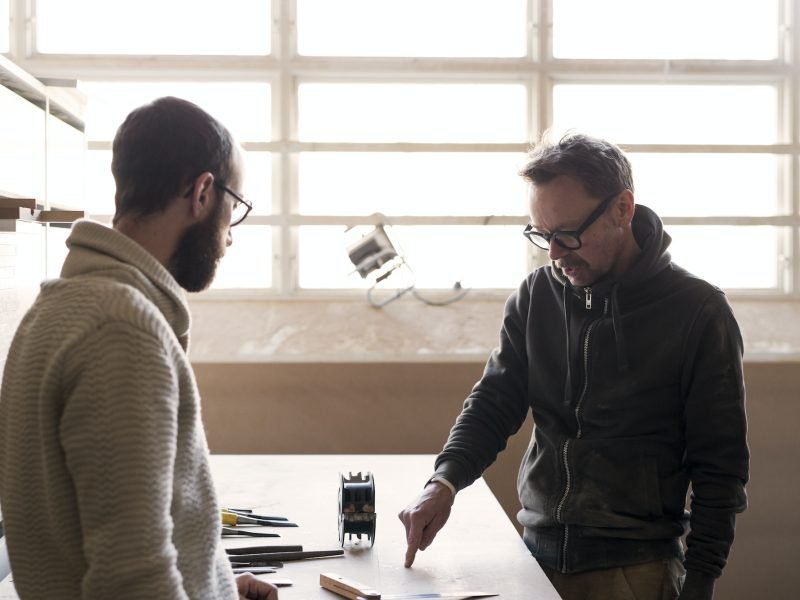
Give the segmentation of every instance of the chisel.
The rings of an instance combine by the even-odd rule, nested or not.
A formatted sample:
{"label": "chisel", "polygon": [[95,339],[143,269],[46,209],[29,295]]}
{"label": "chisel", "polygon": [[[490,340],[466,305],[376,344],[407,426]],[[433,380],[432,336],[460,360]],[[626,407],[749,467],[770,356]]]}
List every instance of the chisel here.
{"label": "chisel", "polygon": [[309,551],[289,552],[276,552],[252,554],[230,555],[228,557],[232,562],[258,565],[263,562],[286,561],[291,561],[340,556],[344,556],[344,550],[340,549],[334,550]]}
{"label": "chisel", "polygon": [[440,593],[436,592],[428,593],[399,594],[383,595],[375,589],[350,579],[345,578],[335,573],[320,573],[320,586],[350,600],[410,600],[439,599],[462,600],[497,596],[500,594],[473,591]]}
{"label": "chisel", "polygon": [[284,552],[299,552],[303,551],[303,545],[275,545],[273,546],[252,546],[248,547],[226,548],[225,550],[228,555],[259,554],[263,553]]}

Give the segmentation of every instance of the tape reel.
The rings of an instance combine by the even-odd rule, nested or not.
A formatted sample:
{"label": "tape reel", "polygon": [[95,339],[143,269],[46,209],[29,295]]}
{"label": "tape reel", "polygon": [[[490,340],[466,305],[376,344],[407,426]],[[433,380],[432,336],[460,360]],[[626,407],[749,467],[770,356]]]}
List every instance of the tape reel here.
{"label": "tape reel", "polygon": [[363,474],[359,472],[353,476],[351,472],[347,478],[340,473],[339,506],[339,537],[340,545],[344,546],[346,541],[352,541],[354,535],[360,542],[362,534],[367,537],[370,547],[374,545],[376,526],[375,495],[375,485],[373,475],[369,472]]}

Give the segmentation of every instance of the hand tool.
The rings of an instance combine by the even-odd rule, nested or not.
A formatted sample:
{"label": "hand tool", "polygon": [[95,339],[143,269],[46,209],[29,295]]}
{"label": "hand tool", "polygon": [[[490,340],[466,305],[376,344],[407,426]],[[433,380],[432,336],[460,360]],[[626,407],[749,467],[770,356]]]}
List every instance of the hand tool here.
{"label": "hand tool", "polygon": [[276,561],[262,561],[258,563],[240,562],[230,562],[232,569],[246,569],[261,568],[261,567],[277,569],[283,567],[283,563]]}
{"label": "hand tool", "polygon": [[221,513],[222,523],[226,525],[236,525],[247,524],[267,526],[278,527],[297,527],[297,525],[286,520],[272,520],[259,518],[252,516],[235,513],[223,510]]}
{"label": "hand tool", "polygon": [[253,513],[252,509],[230,508],[222,508],[221,510],[224,512],[234,513],[255,518],[267,520],[282,521],[288,521],[288,518],[280,516],[269,516],[257,514]]}
{"label": "hand tool", "polygon": [[260,532],[256,531],[223,526],[221,529],[221,533],[222,537],[233,536],[267,537],[280,537],[279,534],[275,533]]}
{"label": "hand tool", "polygon": [[248,572],[255,574],[268,574],[277,572],[277,567],[263,567],[241,566],[236,566],[231,568],[235,574],[239,574],[243,573]]}
{"label": "hand tool", "polygon": [[231,548],[226,548],[225,550],[228,555],[254,554],[276,552],[298,552],[303,550],[302,545],[275,545],[273,546],[254,546]]}
{"label": "hand tool", "polygon": [[462,600],[497,596],[500,594],[474,591],[459,592],[394,594],[384,595],[371,587],[334,573],[320,573],[320,586],[350,600],[390,600],[439,599]]}
{"label": "hand tool", "polygon": [[291,561],[342,556],[344,555],[344,550],[339,549],[335,550],[307,551],[260,553],[256,554],[230,555],[228,557],[231,562],[258,565],[264,562],[283,561]]}

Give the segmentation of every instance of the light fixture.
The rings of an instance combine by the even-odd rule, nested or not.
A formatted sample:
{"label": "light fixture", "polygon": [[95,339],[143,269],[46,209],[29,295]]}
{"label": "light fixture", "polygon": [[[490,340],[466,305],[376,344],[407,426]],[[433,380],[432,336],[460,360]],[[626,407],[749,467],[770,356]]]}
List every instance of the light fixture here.
{"label": "light fixture", "polygon": [[[410,291],[416,299],[432,306],[446,306],[463,298],[470,290],[462,287],[460,281],[454,284],[455,293],[444,300],[429,299],[418,293],[415,288],[415,275],[402,253],[397,250],[388,235],[383,224],[379,223],[370,231],[364,234],[354,242],[347,246],[347,253],[355,269],[363,279],[375,279],[367,292],[367,299],[373,307],[381,308]],[[376,301],[373,295],[377,287],[395,272],[403,272],[405,277],[395,276],[393,280],[396,284],[400,277],[400,285],[389,292],[391,294],[382,301]],[[345,231],[351,231],[352,226]]]}
{"label": "light fixture", "polygon": [[399,256],[382,225],[377,225],[373,230],[347,248],[348,255],[356,270],[362,278],[366,278],[370,273],[382,267],[390,261]]}

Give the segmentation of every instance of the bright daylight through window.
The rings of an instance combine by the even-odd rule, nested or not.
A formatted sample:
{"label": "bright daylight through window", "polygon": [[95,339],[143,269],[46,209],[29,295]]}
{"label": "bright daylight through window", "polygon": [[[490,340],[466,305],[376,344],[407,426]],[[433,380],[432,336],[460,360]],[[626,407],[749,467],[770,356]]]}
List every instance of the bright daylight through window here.
{"label": "bright daylight through window", "polygon": [[[456,286],[507,292],[548,256],[528,244],[520,232],[528,220],[526,188],[518,174],[529,145],[546,129],[557,135],[572,129],[609,139],[626,149],[634,167],[636,200],[660,213],[673,240],[672,255],[679,264],[729,291],[763,294],[800,293],[800,181],[797,98],[787,31],[798,31],[780,0],[446,0],[178,0],[174,1],[30,0],[35,27],[16,26],[0,33],[0,49],[10,49],[9,31],[28,37],[35,54],[16,58],[26,70],[77,79],[89,98],[86,204],[93,215],[108,219],[113,209],[113,184],[109,174],[110,145],[116,127],[131,108],[159,95],[179,95],[199,103],[229,126],[247,151],[244,196],[255,201],[255,210],[239,228],[214,288],[254,290],[278,296],[369,288],[375,280],[359,276],[345,249],[349,240],[380,225],[413,270],[416,287],[446,292]],[[193,35],[211,21],[218,35]],[[8,2],[0,1],[0,17],[9,22]]]}

